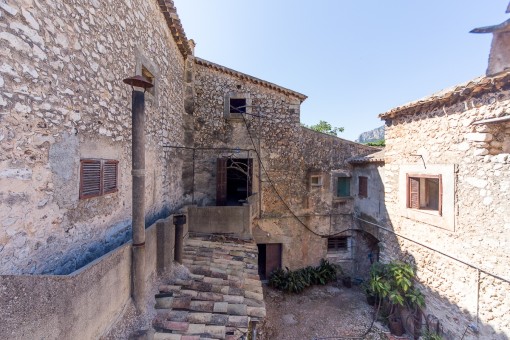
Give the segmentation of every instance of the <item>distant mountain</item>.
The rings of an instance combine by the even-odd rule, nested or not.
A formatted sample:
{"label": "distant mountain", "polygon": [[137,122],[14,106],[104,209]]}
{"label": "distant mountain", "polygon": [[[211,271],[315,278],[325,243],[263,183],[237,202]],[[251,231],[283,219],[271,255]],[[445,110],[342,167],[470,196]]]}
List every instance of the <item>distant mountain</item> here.
{"label": "distant mountain", "polygon": [[363,133],[359,135],[359,136],[355,141],[359,143],[364,143],[373,142],[384,139],[385,137],[385,131],[384,126],[382,126],[377,128]]}

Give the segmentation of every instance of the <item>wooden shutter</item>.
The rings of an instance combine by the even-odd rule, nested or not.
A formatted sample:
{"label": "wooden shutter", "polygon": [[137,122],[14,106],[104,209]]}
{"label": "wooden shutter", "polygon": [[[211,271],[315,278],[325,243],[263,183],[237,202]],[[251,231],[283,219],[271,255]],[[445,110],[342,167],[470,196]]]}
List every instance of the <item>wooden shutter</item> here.
{"label": "wooden shutter", "polygon": [[347,237],[336,237],[332,238],[328,238],[328,250],[333,251],[344,251],[348,249],[348,241]]}
{"label": "wooden shutter", "polygon": [[112,193],[118,191],[118,161],[112,160],[104,161],[103,170],[103,194]]}
{"label": "wooden shutter", "polygon": [[350,178],[348,177],[338,177],[337,182],[337,197],[346,197],[350,196]]}
{"label": "wooden shutter", "polygon": [[80,160],[80,185],[79,198],[82,199],[93,197],[101,195],[101,186],[102,182],[101,173],[101,160]]}
{"label": "wooden shutter", "polygon": [[419,192],[420,182],[419,178],[410,177],[408,176],[407,184],[408,186],[408,203],[407,207],[409,208],[418,209],[420,208],[420,197]]}
{"label": "wooden shutter", "polygon": [[442,216],[442,212],[443,194],[442,176],[443,175],[438,175],[439,183],[439,195],[438,212],[441,217]]}
{"label": "wooden shutter", "polygon": [[227,158],[217,158],[217,166],[216,181],[217,185],[216,194],[216,206],[225,206],[227,202]]}
{"label": "wooden shutter", "polygon": [[358,196],[360,197],[364,197],[364,198],[368,197],[368,178],[364,176],[359,176],[359,189]]}

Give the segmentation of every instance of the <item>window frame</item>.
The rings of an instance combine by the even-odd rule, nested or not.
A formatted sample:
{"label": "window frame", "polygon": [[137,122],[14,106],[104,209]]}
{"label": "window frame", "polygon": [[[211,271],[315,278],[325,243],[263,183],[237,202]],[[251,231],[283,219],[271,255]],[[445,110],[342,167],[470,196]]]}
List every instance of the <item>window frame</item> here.
{"label": "window frame", "polygon": [[[224,102],[224,110],[223,115],[226,120],[231,121],[243,121],[243,114],[252,114],[252,109],[251,104],[252,102],[250,93],[238,92],[231,92],[226,94],[225,93]],[[245,102],[244,109],[243,107],[244,112],[231,112],[231,100],[244,100]],[[242,110],[237,110],[240,111]]]}
{"label": "window frame", "polygon": [[[406,173],[406,208],[420,211],[438,213],[439,216],[442,216],[443,212],[443,183],[441,174],[426,174]],[[438,179],[438,209],[428,209],[421,206],[421,196],[422,188],[421,179]],[[413,186],[410,181],[418,179],[418,187],[417,191],[413,191]],[[417,206],[413,203],[416,199],[413,199],[412,195],[417,195],[417,202]],[[427,190],[427,188],[424,189]],[[427,194],[427,192],[424,193]]]}
{"label": "window frame", "polygon": [[[321,175],[310,175],[310,186],[313,187],[322,187],[323,185],[323,176]],[[317,179],[317,183],[314,183],[314,179],[316,178]]]}
{"label": "window frame", "polygon": [[[113,193],[118,192],[119,180],[119,166],[118,168],[119,160],[107,159],[86,158],[84,159],[80,159],[80,170],[79,193],[79,200],[104,196]],[[93,181],[95,180],[99,182],[99,189],[91,193],[91,190],[85,190],[86,181]],[[99,165],[99,174],[97,175],[86,173],[87,169],[85,164],[90,164]],[[114,176],[109,167],[114,164]],[[113,176],[114,185],[107,185],[112,179]],[[99,177],[96,180],[93,176]]]}

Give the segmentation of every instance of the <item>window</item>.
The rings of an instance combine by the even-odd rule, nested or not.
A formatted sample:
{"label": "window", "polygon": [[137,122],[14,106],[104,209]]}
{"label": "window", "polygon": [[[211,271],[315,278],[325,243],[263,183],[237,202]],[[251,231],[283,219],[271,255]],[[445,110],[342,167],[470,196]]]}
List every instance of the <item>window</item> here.
{"label": "window", "polygon": [[246,99],[244,98],[230,98],[230,108],[229,112],[232,114],[239,114],[246,113]]}
{"label": "window", "polygon": [[358,179],[358,197],[363,198],[367,198],[368,196],[368,177],[364,176],[359,176]]}
{"label": "window", "polygon": [[100,196],[118,191],[118,161],[114,160],[88,159],[84,159],[80,161],[80,178],[79,199],[85,199]]}
{"label": "window", "polygon": [[240,92],[231,92],[225,94],[224,99],[224,118],[229,121],[236,122],[243,122],[244,120],[243,114],[252,114],[251,105],[251,97],[250,93]]}
{"label": "window", "polygon": [[407,208],[423,210],[437,211],[441,216],[442,212],[442,184],[441,175],[407,175]]}
{"label": "window", "polygon": [[[148,81],[154,85],[155,85],[155,77],[143,64],[141,72],[143,77]],[[153,88],[147,89],[147,92],[153,95],[155,94],[155,87],[151,87]]]}
{"label": "window", "polygon": [[318,175],[312,175],[310,178],[310,182],[311,186],[322,186],[322,176]]}
{"label": "window", "polygon": [[348,237],[330,237],[332,238],[328,238],[328,252],[343,252],[348,251]]}
{"label": "window", "polygon": [[337,189],[336,193],[337,197],[349,197],[350,195],[350,177],[337,177]]}

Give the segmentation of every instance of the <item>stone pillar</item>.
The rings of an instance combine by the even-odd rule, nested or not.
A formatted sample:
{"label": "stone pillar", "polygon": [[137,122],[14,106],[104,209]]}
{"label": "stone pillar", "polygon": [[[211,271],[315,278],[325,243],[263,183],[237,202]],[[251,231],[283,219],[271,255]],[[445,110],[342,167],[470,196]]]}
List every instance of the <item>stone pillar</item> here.
{"label": "stone pillar", "polygon": [[184,225],[186,222],[186,215],[175,215],[173,218],[173,222],[175,225],[175,245],[174,260],[179,263],[182,264],[182,260],[184,244]]}
{"label": "stone pillar", "polygon": [[157,234],[157,269],[160,274],[170,269],[174,258],[175,235],[175,231],[170,219],[171,217],[164,220],[160,220],[156,222]]}

